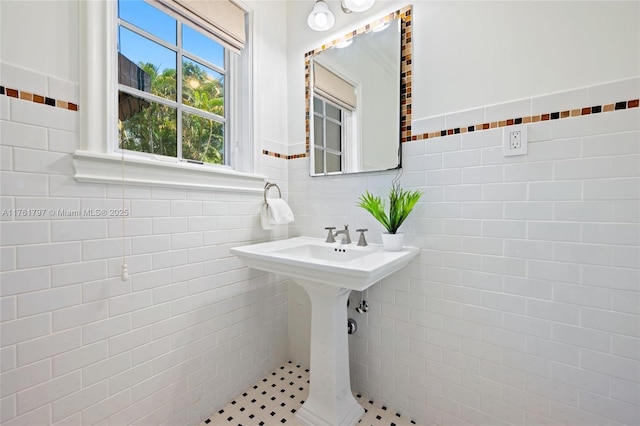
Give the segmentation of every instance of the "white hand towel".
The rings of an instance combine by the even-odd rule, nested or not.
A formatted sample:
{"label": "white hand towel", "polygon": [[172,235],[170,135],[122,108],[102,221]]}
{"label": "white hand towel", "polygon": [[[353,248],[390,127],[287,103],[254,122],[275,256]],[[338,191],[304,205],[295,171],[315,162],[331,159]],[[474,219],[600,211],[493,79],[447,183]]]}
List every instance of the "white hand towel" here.
{"label": "white hand towel", "polygon": [[271,225],[281,225],[290,223],[294,221],[294,217],[293,213],[287,203],[283,199],[279,198],[267,198],[267,204],[268,208],[269,220]]}
{"label": "white hand towel", "polygon": [[262,208],[261,209],[261,225],[263,230],[269,230],[273,229],[273,226],[271,225],[268,210],[267,204],[263,204]]}

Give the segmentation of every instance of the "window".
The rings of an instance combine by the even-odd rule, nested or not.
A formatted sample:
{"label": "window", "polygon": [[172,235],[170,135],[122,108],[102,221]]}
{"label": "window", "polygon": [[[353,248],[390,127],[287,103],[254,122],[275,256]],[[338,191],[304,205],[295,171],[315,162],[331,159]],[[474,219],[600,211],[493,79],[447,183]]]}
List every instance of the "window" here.
{"label": "window", "polygon": [[[253,173],[252,128],[252,48],[250,44],[252,13],[227,0],[208,2],[196,0],[79,1],[81,70],[80,89],[80,147],[74,155],[75,179],[82,182],[117,183],[123,181],[147,185],[240,191],[262,192],[265,177]],[[124,163],[127,173],[116,173],[121,167]]]}
{"label": "window", "polygon": [[[328,174],[341,172],[352,169],[351,162],[358,161],[357,136],[357,98],[356,87],[329,65],[313,60],[313,129],[312,174]],[[351,144],[351,153],[345,150]]]}
{"label": "window", "polygon": [[119,0],[118,8],[118,146],[123,149],[213,164],[229,164],[227,123],[230,117],[228,105],[231,100],[225,85],[233,71],[231,55],[235,55],[209,35],[141,0]]}
{"label": "window", "polygon": [[314,170],[316,174],[325,174],[342,171],[343,143],[345,132],[345,117],[349,111],[344,110],[318,96],[314,96],[314,121],[313,125],[314,139]]}

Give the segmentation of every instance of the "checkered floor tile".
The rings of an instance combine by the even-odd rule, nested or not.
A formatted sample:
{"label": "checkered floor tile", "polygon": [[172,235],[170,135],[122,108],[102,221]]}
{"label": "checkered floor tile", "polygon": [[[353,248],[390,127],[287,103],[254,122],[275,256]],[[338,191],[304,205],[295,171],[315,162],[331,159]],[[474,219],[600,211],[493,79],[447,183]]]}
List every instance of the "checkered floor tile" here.
{"label": "checkered floor tile", "polygon": [[[307,397],[309,390],[309,370],[299,365],[288,362],[233,399],[222,408],[203,421],[199,426],[215,426],[222,425],[245,426],[254,426],[297,425],[295,414]],[[392,410],[385,405],[363,397],[358,394],[354,394],[359,403],[365,408],[365,414],[358,424],[364,426],[401,426],[416,424]]]}

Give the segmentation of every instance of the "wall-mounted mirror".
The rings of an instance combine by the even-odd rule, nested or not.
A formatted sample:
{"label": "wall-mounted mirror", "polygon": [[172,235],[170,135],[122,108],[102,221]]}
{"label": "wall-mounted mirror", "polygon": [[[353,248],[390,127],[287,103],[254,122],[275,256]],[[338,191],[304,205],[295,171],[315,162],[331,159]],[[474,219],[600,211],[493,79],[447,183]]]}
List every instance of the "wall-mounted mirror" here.
{"label": "wall-mounted mirror", "polygon": [[407,95],[411,95],[407,81],[410,77],[410,24],[411,8],[407,7],[375,21],[327,45],[322,46],[305,55],[307,116],[307,152],[310,157],[310,174],[314,176],[387,170],[401,167],[400,143],[410,137],[410,105],[407,109]]}

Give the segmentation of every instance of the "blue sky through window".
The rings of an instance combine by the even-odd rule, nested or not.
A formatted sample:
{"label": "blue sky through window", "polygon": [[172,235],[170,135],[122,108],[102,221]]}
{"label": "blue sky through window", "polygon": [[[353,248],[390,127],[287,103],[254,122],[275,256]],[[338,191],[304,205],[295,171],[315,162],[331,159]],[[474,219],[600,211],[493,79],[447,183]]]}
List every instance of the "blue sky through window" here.
{"label": "blue sky through window", "polygon": [[157,66],[159,73],[166,69],[176,69],[176,53],[166,48],[123,27],[120,27],[119,34],[120,52],[131,61],[136,64],[150,62]]}
{"label": "blue sky through window", "polygon": [[141,0],[119,0],[118,4],[119,8],[119,17],[172,44],[176,44],[176,20],[150,5]]}
{"label": "blue sky through window", "polygon": [[[141,0],[118,0],[118,12],[120,18],[142,29],[167,42],[175,45],[177,40],[176,23],[175,19]],[[119,48],[121,53],[134,63],[152,63],[159,67],[160,74],[164,69],[176,69],[176,59],[174,53],[160,45],[121,27],[119,33]],[[183,45],[184,49],[220,67],[224,67],[224,47],[197,31],[183,24]]]}
{"label": "blue sky through window", "polygon": [[196,55],[222,68],[224,67],[224,48],[219,44],[214,42],[206,36],[186,25],[183,25],[183,48],[187,51]]}

